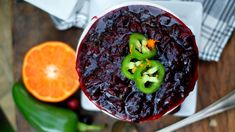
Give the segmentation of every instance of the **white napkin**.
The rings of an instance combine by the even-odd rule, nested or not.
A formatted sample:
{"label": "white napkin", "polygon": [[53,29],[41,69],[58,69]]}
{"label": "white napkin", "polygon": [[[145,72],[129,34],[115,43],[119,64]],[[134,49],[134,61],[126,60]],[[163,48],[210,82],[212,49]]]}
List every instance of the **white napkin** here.
{"label": "white napkin", "polygon": [[82,0],[24,0],[27,2],[43,10],[52,15],[57,17],[58,18],[63,20],[67,20],[74,12],[75,10],[80,9],[83,5],[84,1]]}

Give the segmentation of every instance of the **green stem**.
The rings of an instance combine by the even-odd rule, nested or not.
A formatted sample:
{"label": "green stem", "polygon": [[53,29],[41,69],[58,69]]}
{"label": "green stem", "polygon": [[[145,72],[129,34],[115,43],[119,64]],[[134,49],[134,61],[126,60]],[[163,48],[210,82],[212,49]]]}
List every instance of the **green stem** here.
{"label": "green stem", "polygon": [[78,126],[77,124],[78,130],[79,132],[90,131],[101,131],[107,127],[107,125],[88,125],[84,123],[80,122],[78,122]]}

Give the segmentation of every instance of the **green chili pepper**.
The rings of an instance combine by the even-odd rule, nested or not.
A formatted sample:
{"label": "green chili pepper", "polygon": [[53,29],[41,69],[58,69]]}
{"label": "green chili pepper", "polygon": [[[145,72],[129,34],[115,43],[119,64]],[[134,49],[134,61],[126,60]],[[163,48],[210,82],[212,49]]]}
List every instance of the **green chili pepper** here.
{"label": "green chili pepper", "polygon": [[59,108],[55,106],[41,102],[32,97],[26,90],[23,84],[21,83],[16,83],[13,87],[13,91],[12,92],[15,103],[19,110],[23,115],[25,118],[37,131],[42,132],[73,132],[77,131],[98,130],[103,130],[105,126],[104,125],[100,126],[96,125],[88,125],[79,121],[77,115],[72,111],[67,109]]}
{"label": "green chili pepper", "polygon": [[129,44],[130,52],[133,56],[135,58],[139,60],[142,60],[150,58],[156,55],[157,53],[157,52],[156,48],[148,48],[147,45],[147,41],[148,41],[146,37],[143,35],[138,33],[134,33],[130,35]]}
{"label": "green chili pepper", "polygon": [[136,59],[131,55],[130,54],[128,55],[123,59],[122,63],[121,70],[125,77],[127,77],[129,79],[133,80],[134,78],[134,74],[137,69],[137,68],[141,63],[141,61],[137,61],[135,62],[132,60]]}
{"label": "green chili pepper", "polygon": [[164,67],[159,61],[147,60],[143,62],[142,63],[138,68],[134,75],[135,81],[136,84],[138,89],[142,92],[146,94],[150,94],[154,92],[159,89],[164,79],[165,71]]}

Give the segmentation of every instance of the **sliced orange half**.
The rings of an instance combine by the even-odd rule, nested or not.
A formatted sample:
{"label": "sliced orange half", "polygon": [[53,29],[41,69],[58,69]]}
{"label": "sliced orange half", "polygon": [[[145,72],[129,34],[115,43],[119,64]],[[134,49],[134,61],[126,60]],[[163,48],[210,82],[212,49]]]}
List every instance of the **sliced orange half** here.
{"label": "sliced orange half", "polygon": [[23,81],[28,91],[39,100],[47,102],[59,102],[64,100],[73,94],[77,90],[79,86],[78,77],[75,67],[76,59],[75,51],[65,43],[56,41],[49,41],[51,42],[46,42],[32,48],[28,51],[24,59],[22,73],[23,71]]}

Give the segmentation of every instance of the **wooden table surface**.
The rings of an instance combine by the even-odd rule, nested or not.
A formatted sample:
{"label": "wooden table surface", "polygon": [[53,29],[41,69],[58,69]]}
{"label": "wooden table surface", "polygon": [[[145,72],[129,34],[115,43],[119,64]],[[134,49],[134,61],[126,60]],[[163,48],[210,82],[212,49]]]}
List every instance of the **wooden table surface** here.
{"label": "wooden table surface", "polygon": [[[80,35],[81,35],[82,29],[70,29],[66,31],[60,31],[55,28],[49,16],[44,12],[24,2],[18,2],[20,3],[13,2],[13,37],[14,59],[14,74],[15,80],[19,80],[21,76],[22,61],[25,53],[33,46],[46,41],[52,40],[56,40],[65,42],[69,44],[74,48],[75,48]],[[197,103],[197,111],[199,111],[223,96],[228,93],[235,88],[235,34],[233,34],[227,44],[224,50],[219,62],[208,62],[200,61],[199,66],[198,94]],[[199,132],[215,132],[226,131],[235,132],[235,109],[233,109],[215,116],[208,118],[178,130],[176,131],[183,132],[188,132],[192,131]],[[158,120],[137,124],[136,125],[140,132],[144,131],[146,132],[153,131],[171,124],[184,118],[167,115]],[[106,131],[110,131],[111,126],[116,120],[111,118],[104,114],[100,112],[89,112],[82,110],[82,113],[86,113],[95,116],[95,123],[108,123],[109,127]],[[26,132],[30,131],[30,128],[19,112],[17,112],[17,124],[19,132]]]}
{"label": "wooden table surface", "polygon": [[0,91],[0,106],[3,111],[8,119],[12,125],[12,126],[16,127],[16,123],[15,122],[16,118],[15,113],[15,105],[13,101],[13,99],[11,95],[11,88],[14,82],[13,77],[13,70],[12,72],[13,64],[12,66],[13,58],[12,52],[13,54],[12,41],[12,7],[12,2],[7,0],[0,0],[0,30],[1,28],[0,37],[0,85],[1,83]]}

